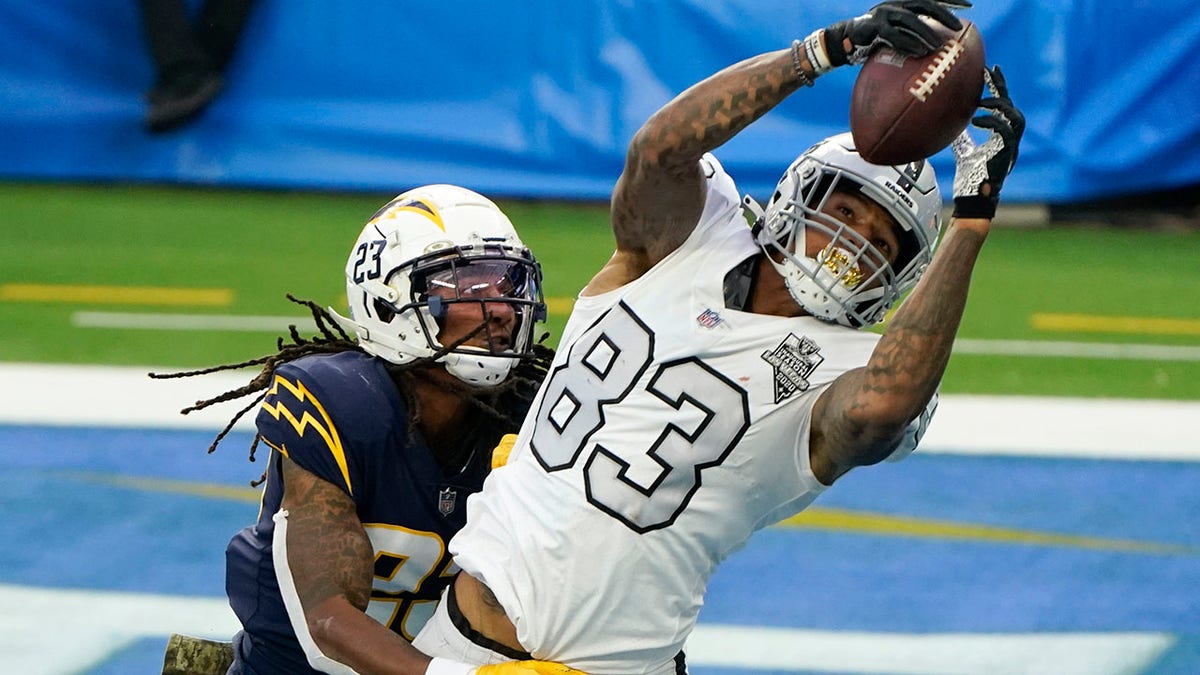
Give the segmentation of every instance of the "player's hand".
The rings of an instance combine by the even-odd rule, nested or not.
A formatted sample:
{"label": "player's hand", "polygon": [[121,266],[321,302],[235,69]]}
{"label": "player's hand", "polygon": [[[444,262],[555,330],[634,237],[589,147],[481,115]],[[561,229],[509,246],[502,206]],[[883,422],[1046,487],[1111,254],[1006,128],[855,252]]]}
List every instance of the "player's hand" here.
{"label": "player's hand", "polygon": [[1001,69],[997,66],[985,71],[985,82],[991,96],[980,101],[979,107],[988,113],[973,118],[972,125],[990,131],[986,141],[977,146],[966,130],[951,143],[956,162],[956,171],[953,184],[954,218],[994,218],[1002,185],[1017,160],[1019,145],[1025,126],[1025,117],[1012,103]]}
{"label": "player's hand", "polygon": [[585,673],[557,662],[533,660],[513,661],[481,666],[476,670],[476,675],[588,675]]}
{"label": "player's hand", "polygon": [[877,47],[888,46],[901,53],[913,56],[925,56],[940,48],[943,40],[934,29],[922,20],[920,16],[926,16],[953,30],[961,29],[961,22],[949,8],[968,8],[972,4],[966,0],[886,0],[861,16],[834,24],[824,29],[824,45],[831,68],[848,64],[862,64]]}

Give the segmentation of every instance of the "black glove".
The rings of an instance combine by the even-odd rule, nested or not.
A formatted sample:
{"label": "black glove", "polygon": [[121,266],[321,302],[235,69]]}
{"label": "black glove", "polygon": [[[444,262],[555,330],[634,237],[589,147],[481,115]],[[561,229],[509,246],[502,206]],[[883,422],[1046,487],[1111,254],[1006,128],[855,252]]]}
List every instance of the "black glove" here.
{"label": "black glove", "polygon": [[972,119],[972,124],[977,127],[990,130],[988,140],[977,146],[966,130],[951,143],[956,162],[956,171],[953,184],[954,217],[993,219],[997,207],[1001,186],[1017,160],[1019,144],[1025,127],[1025,117],[1014,105],[1008,94],[1006,83],[1000,69],[997,65],[989,71],[985,70],[985,82],[991,95],[980,102],[979,107],[988,111],[987,115],[981,115]]}
{"label": "black glove", "polygon": [[920,57],[932,53],[942,45],[943,39],[919,16],[927,16],[953,30],[961,29],[961,23],[948,8],[969,8],[972,4],[966,0],[889,0],[874,7],[864,15],[834,24],[824,29],[825,46],[831,67],[863,63],[875,48],[886,45],[903,54]]}

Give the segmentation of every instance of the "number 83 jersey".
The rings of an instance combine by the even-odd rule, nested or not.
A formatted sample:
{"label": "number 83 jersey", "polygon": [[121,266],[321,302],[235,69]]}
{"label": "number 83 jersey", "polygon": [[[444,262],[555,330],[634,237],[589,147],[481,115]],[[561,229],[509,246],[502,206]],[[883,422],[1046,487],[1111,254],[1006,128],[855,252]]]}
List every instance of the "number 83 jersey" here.
{"label": "number 83 jersey", "polygon": [[685,243],[640,278],[606,294],[578,298],[550,372],[505,468],[494,471],[468,503],[468,525],[450,544],[459,565],[489,585],[516,626],[519,641],[538,658],[560,661],[590,673],[669,673],[697,618],[708,580],[718,563],[745,543],[754,531],[803,510],[825,489],[810,470],[808,450],[810,412],[819,393],[839,374],[865,364],[879,336],[806,317],[787,318],[742,312],[725,307],[725,274],[759,250],[743,217],[736,186],[709,155],[709,189],[703,218]]}

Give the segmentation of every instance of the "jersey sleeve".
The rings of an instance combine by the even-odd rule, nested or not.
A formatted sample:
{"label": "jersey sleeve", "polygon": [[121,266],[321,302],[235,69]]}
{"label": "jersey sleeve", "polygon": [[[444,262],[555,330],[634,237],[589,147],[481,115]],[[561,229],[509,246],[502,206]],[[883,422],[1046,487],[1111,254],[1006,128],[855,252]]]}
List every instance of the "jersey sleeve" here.
{"label": "jersey sleeve", "polygon": [[939,394],[935,392],[926,407],[919,416],[910,423],[901,442],[885,460],[891,462],[898,462],[905,458],[915,451],[925,433],[937,407]]}
{"label": "jersey sleeve", "polygon": [[341,401],[358,399],[363,393],[350,391],[342,371],[329,368],[314,368],[311,362],[285,364],[276,369],[255,422],[262,441],[313,474],[339,487],[349,495],[354,496],[356,462],[343,431],[343,425],[353,428],[354,424],[339,407]]}
{"label": "jersey sleeve", "polygon": [[699,162],[706,178],[707,188],[704,207],[698,223],[688,240],[681,248],[686,248],[690,245],[702,246],[702,242],[713,237],[713,232],[721,228],[728,227],[731,222],[740,228],[749,229],[749,223],[745,221],[744,217],[732,218],[733,213],[742,214],[742,204],[736,184],[726,172],[715,156],[707,152]]}

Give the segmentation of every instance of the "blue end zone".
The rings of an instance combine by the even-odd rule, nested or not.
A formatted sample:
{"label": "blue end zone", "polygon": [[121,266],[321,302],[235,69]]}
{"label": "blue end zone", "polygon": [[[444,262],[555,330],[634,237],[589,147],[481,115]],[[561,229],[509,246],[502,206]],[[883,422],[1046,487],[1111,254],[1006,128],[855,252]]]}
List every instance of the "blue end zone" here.
{"label": "blue end zone", "polygon": [[[990,529],[955,537],[923,537],[775,527],[760,533],[721,567],[712,583],[702,618],[707,621],[850,630],[941,632],[980,631],[1177,631],[1200,625],[1200,605],[1194,593],[1180,592],[1200,579],[1200,535],[1195,514],[1200,512],[1200,464],[917,455],[902,463],[851,472],[813,506],[978,525],[1051,536],[1049,543],[986,539]],[[1158,549],[1128,550],[1121,545],[1167,545]]]}
{"label": "blue end zone", "polygon": [[164,655],[167,641],[166,637],[156,637],[138,640],[117,651],[102,663],[87,671],[87,675],[129,675],[134,673],[151,674],[160,673],[163,668]]}
{"label": "blue end zone", "polygon": [[[246,460],[250,434],[230,435],[213,456],[204,453],[214,435],[209,432],[167,432],[97,429],[62,429],[46,427],[0,427],[0,509],[6,516],[0,522],[0,582],[30,585],[153,592],[180,595],[224,595],[224,548],[234,532],[255,519],[257,502],[204,498],[176,493],[163,481],[161,490],[125,486],[109,480],[128,477],[165,481],[194,481],[244,488],[252,500],[249,481],[259,476],[266,460],[252,464]],[[18,542],[37,542],[33,547]]]}
{"label": "blue end zone", "polygon": [[[723,565],[712,581],[700,623],[886,633],[994,633],[1153,632],[1180,636],[1145,673],[1200,672],[1200,607],[1195,591],[1200,574],[1200,465],[1185,463],[917,455],[904,462],[852,472],[819,500],[812,512],[842,510],[869,525],[864,529],[773,527],[760,533]],[[133,591],[184,597],[223,598],[224,545],[237,530],[254,520],[258,507],[248,483],[259,476],[266,460],[247,462],[250,434],[232,433],[214,455],[205,454],[212,432],[0,426],[0,583],[36,587]],[[162,635],[145,637],[114,652],[84,673],[157,672],[170,626],[163,626]],[[695,675],[770,672],[692,664]],[[919,524],[915,534],[887,530],[896,517]]]}

